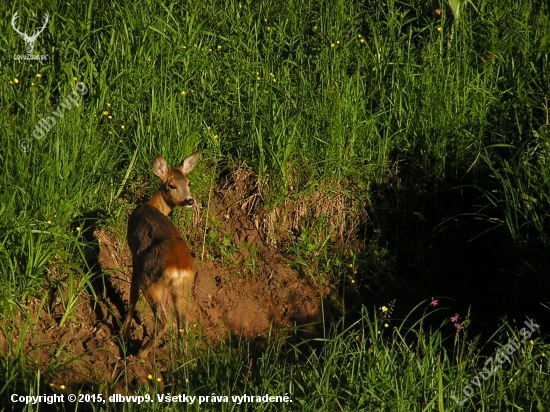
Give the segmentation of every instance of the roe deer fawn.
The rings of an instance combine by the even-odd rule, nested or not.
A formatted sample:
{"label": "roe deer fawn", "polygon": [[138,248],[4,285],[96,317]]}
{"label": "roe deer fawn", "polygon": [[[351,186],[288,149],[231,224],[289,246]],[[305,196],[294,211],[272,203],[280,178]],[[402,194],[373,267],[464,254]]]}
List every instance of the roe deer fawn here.
{"label": "roe deer fawn", "polygon": [[133,270],[128,311],[121,331],[122,337],[128,340],[134,311],[138,300],[140,287],[155,316],[155,324],[159,328],[140,349],[138,356],[143,358],[167,330],[167,315],[164,303],[169,292],[172,298],[176,314],[178,333],[180,332],[185,318],[185,328],[187,332],[187,313],[190,302],[195,273],[192,256],[184,240],[176,227],[167,216],[175,206],[191,207],[194,202],[189,190],[189,180],[186,175],[194,168],[199,156],[199,152],[195,152],[183,160],[179,166],[169,169],[166,161],[161,155],[156,158],[153,165],[153,171],[161,180],[161,187],[158,193],[146,204],[139,205],[131,214],[128,224],[127,238],[132,255]]}

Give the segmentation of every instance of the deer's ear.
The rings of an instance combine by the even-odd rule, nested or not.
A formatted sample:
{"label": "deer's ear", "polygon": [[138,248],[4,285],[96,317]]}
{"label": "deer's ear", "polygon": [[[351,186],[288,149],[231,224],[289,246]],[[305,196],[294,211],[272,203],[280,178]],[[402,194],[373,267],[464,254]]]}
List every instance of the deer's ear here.
{"label": "deer's ear", "polygon": [[153,171],[159,178],[163,179],[169,168],[168,167],[166,160],[161,156],[157,156],[154,162],[153,167]]}
{"label": "deer's ear", "polygon": [[197,151],[192,154],[183,160],[184,161],[180,164],[180,168],[181,168],[183,173],[186,174],[193,170],[198,160],[199,156],[199,152]]}

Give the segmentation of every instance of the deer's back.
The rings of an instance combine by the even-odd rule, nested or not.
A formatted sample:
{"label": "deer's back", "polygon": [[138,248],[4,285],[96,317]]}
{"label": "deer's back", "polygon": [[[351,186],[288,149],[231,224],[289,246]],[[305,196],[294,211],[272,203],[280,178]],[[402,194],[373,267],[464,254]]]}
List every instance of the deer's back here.
{"label": "deer's back", "polygon": [[163,272],[169,268],[186,271],[193,269],[192,257],[186,244],[179,231],[169,218],[160,212],[156,207],[146,204],[142,204],[135,209],[130,217],[128,225],[127,239],[133,256],[133,266],[141,272],[147,274],[149,278],[159,278]]}

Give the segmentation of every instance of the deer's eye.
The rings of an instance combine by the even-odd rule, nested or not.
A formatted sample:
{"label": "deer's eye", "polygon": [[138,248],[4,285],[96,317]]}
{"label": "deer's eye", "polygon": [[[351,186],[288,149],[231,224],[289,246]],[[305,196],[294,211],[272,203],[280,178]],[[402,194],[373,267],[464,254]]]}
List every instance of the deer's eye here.
{"label": "deer's eye", "polygon": [[169,188],[172,190],[176,189],[176,186],[172,184],[169,184]]}

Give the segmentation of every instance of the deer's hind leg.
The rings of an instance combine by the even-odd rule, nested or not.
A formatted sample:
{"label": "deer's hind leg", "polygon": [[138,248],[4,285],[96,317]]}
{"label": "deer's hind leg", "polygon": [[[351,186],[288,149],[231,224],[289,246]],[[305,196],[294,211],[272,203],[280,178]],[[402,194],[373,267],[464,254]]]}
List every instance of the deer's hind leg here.
{"label": "deer's hind leg", "polygon": [[131,284],[130,296],[128,310],[124,323],[121,330],[121,337],[127,341],[130,337],[130,329],[135,309],[137,303],[139,298],[140,284],[140,274],[135,272],[140,269],[138,269],[136,264],[133,265],[133,274]]}
{"label": "deer's hind leg", "polygon": [[170,290],[176,314],[177,326],[179,335],[183,331],[187,334],[188,328],[188,314],[192,298],[192,290],[194,274],[191,271],[187,270],[181,272],[181,273],[177,280],[173,282]]}
{"label": "deer's hind leg", "polygon": [[143,344],[138,354],[139,358],[144,358],[152,348],[156,345],[159,340],[165,333],[168,327],[167,316],[165,305],[165,299],[167,286],[161,281],[150,284],[144,292],[145,297],[153,312],[155,320],[155,326],[153,334],[149,338],[147,342]]}

